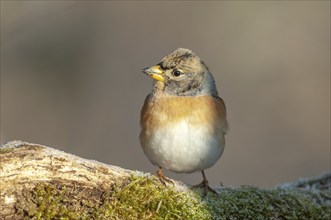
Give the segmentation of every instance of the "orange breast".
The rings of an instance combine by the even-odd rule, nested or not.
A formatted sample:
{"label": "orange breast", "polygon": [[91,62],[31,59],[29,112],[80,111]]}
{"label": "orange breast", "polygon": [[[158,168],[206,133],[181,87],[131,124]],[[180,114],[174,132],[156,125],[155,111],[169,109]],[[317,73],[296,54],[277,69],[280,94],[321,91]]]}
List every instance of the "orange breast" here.
{"label": "orange breast", "polygon": [[182,120],[186,120],[192,126],[200,126],[204,125],[213,128],[214,132],[216,131],[225,133],[227,125],[226,122],[226,112],[223,100],[215,98],[211,96],[198,96],[194,97],[190,96],[184,96],[176,97],[162,96],[157,98],[151,97],[147,97],[147,98],[141,112],[141,125],[143,130],[156,129],[161,126],[168,126]]}

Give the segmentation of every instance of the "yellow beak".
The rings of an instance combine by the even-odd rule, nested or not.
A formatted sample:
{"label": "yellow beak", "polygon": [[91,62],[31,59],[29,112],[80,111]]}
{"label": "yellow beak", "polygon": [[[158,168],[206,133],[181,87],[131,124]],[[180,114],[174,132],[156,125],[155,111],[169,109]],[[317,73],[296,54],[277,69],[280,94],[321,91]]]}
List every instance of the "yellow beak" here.
{"label": "yellow beak", "polygon": [[150,77],[156,80],[161,81],[163,82],[164,80],[164,70],[160,67],[162,66],[157,65],[156,66],[148,67],[142,70],[143,72],[144,73],[148,75]]}

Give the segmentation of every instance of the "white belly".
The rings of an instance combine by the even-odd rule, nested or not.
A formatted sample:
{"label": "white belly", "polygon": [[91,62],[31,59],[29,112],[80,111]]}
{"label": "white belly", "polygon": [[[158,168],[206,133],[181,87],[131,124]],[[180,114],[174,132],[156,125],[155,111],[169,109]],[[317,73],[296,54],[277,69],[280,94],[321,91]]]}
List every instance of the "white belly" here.
{"label": "white belly", "polygon": [[144,131],[146,139],[141,141],[145,153],[151,162],[155,165],[163,167],[171,171],[189,173],[202,170],[210,167],[215,164],[223,152],[224,146],[224,137],[223,133],[216,134],[206,127],[204,126],[192,126],[184,120],[181,121],[168,127],[158,128],[148,132]]}

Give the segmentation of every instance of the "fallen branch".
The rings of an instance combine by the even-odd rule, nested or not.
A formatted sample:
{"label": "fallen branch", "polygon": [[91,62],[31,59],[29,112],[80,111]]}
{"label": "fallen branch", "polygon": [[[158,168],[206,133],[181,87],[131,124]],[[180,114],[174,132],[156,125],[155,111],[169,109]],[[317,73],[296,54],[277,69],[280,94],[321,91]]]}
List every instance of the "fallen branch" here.
{"label": "fallen branch", "polygon": [[8,143],[0,148],[0,219],[101,219],[206,219],[311,219],[329,219],[331,212],[331,173],[314,178],[300,180],[290,184],[285,184],[272,189],[263,189],[251,186],[217,188],[218,195],[211,193],[204,197],[199,189],[192,189],[188,186],[180,182],[174,181],[174,185],[163,186],[154,176],[140,172],[128,170],[77,157],[45,146],[17,141]]}

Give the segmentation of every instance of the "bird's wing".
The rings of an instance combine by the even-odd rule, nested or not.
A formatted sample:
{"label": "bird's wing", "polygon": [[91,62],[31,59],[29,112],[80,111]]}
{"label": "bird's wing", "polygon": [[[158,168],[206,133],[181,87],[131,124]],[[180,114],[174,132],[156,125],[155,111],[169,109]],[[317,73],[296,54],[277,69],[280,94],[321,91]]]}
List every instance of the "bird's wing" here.
{"label": "bird's wing", "polygon": [[224,135],[225,134],[228,132],[229,128],[228,123],[226,117],[226,108],[224,100],[218,96],[213,96],[217,101],[221,107],[224,111],[224,115],[225,125],[223,131]]}

